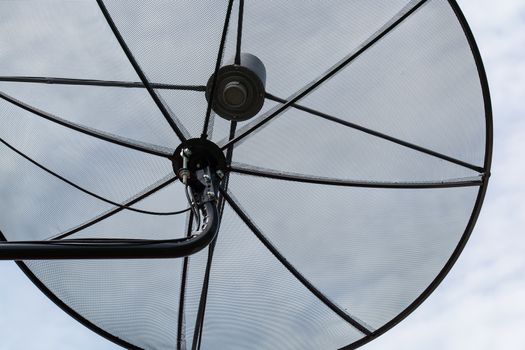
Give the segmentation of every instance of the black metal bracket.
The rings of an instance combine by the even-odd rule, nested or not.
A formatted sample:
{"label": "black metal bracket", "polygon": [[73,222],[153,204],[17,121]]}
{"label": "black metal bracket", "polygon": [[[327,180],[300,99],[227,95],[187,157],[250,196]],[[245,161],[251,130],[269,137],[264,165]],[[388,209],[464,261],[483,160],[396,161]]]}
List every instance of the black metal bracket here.
{"label": "black metal bracket", "polygon": [[199,210],[202,218],[200,226],[190,236],[178,239],[161,240],[143,239],[69,239],[34,241],[9,241],[0,243],[0,260],[92,259],[142,259],[177,258],[191,255],[205,248],[215,237],[219,228],[218,197],[218,192],[220,180],[215,169],[209,166],[195,170],[191,177],[195,180],[190,187],[194,198],[197,210]]}

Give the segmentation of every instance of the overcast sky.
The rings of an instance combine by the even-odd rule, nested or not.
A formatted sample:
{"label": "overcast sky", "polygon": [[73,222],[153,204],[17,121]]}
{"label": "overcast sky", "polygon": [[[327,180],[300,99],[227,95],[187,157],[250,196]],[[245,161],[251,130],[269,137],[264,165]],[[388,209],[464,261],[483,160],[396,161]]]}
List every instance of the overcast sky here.
{"label": "overcast sky", "polygon": [[[523,299],[525,291],[525,239],[522,233],[525,226],[525,188],[522,184],[525,165],[523,153],[525,134],[525,108],[522,100],[525,95],[525,5],[522,0],[502,0],[497,2],[486,0],[465,0],[459,1],[472,28],[483,56],[491,89],[494,114],[494,156],[491,182],[478,223],[466,248],[451,272],[437,290],[419,308],[400,324],[378,339],[367,345],[362,349],[511,349],[522,349],[525,344],[525,303]],[[3,282],[0,289],[0,349],[116,349],[120,348],[96,335],[65,314],[36,289],[12,262],[0,262],[0,277]]]}

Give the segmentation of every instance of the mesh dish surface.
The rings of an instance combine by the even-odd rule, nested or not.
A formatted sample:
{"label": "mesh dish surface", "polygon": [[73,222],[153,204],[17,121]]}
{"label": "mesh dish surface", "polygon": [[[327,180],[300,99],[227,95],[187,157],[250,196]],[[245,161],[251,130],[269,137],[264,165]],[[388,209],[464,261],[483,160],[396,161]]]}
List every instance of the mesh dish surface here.
{"label": "mesh dish surface", "polygon": [[[190,213],[158,216],[123,210],[99,222],[95,219],[115,207],[71,186],[44,169],[49,169],[81,187],[122,204],[175,177],[168,155],[184,140],[205,135],[232,155],[221,224],[216,241],[207,249],[185,259],[34,261],[17,263],[44,293],[79,322],[112,341],[129,349],[355,349],[387,331],[420,305],[446,276],[466,244],[481,209],[490,173],[492,146],[492,120],[489,91],[479,51],[455,0],[314,1],[124,1],[50,1],[40,2],[0,1],[0,120],[0,238],[4,240],[46,240],[73,231],[72,238],[181,238],[190,230]],[[266,67],[266,102],[253,119],[232,124],[211,112],[208,129],[204,129],[207,106],[204,89],[218,62],[229,62],[235,57],[242,28],[242,50],[260,58]],[[188,206],[182,183],[175,181],[132,206],[152,212],[176,212]],[[101,11],[103,4],[152,89],[146,88]],[[205,314],[198,315],[203,288],[207,288]],[[221,40],[226,17],[230,18],[225,38]],[[104,141],[105,136],[132,147]]]}

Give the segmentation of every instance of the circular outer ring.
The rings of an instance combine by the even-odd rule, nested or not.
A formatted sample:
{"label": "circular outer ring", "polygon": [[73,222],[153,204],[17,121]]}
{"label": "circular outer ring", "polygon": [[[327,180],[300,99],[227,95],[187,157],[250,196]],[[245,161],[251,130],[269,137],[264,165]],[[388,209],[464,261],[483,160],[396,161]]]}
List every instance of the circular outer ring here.
{"label": "circular outer ring", "polygon": [[[264,84],[256,73],[249,69],[241,65],[232,64],[222,67],[218,72],[216,86],[214,90],[212,105],[212,109],[220,116],[225,119],[233,121],[244,121],[256,115],[261,109],[264,103],[265,97],[265,89]],[[236,82],[242,85],[246,91],[246,95],[245,102],[239,106],[232,106],[226,103],[224,99],[224,92],[226,85],[233,82]],[[214,79],[214,74],[208,80],[206,91],[206,99],[209,102]]]}
{"label": "circular outer ring", "polygon": [[441,283],[448,274],[460,256],[470,237],[480,213],[483,204],[489,181],[492,162],[493,144],[493,117],[491,100],[489,87],[485,69],[481,55],[473,34],[467,21],[461,9],[456,0],[448,0],[449,5],[452,9],[457,19],[460,24],[473,56],[479,79],[481,86],[484,106],[485,118],[485,139],[484,174],[471,215],[466,228],[453,252],[441,270],[438,274],[421,294],[409,305],[396,316],[388,322],[368,335],[348,345],[341,348],[340,350],[354,350],[366,344],[384,334],[402,321],[421,305],[435,290]]}
{"label": "circular outer ring", "polygon": [[[485,173],[469,222],[457,246],[441,271],[417,299],[395,317],[384,325],[370,334],[342,348],[341,350],[350,350],[359,348],[383,334],[402,321],[416,309],[435,290],[450,271],[464,248],[473,230],[482,206],[489,181],[492,160],[493,140],[493,123],[491,101],[488,81],[480,53],[471,30],[456,0],[447,0],[453,10],[462,28],[471,50],[480,79],[485,110],[486,136],[484,167]],[[15,262],[37,288],[62,310],[70,316],[89,329],[108,340],[127,349],[139,350],[143,349],[104,330],[84,317],[55,295],[31,270],[25,262],[17,261]],[[6,236],[0,231],[0,241],[7,241]]]}

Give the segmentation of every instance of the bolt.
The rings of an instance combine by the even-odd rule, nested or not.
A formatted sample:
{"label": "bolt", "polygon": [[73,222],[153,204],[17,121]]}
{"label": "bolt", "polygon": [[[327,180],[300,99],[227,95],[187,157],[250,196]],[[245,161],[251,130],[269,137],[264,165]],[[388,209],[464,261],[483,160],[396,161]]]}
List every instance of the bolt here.
{"label": "bolt", "polygon": [[210,191],[211,192],[207,192],[207,194],[210,199],[214,199],[215,198],[215,194],[214,193]]}
{"label": "bolt", "polygon": [[187,181],[190,177],[190,171],[187,169],[180,169],[178,174],[184,184],[187,184]]}
{"label": "bolt", "polygon": [[224,173],[220,170],[217,170],[216,172],[217,176],[221,179],[224,177]]}

